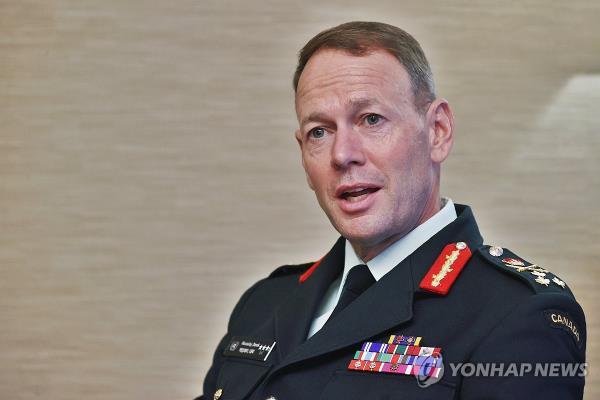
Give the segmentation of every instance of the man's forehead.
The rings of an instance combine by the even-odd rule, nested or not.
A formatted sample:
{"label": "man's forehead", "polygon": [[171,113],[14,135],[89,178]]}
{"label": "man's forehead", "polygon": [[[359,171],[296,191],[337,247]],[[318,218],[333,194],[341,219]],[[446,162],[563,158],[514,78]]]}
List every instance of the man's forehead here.
{"label": "man's forehead", "polygon": [[376,70],[385,71],[387,75],[407,75],[405,68],[392,54],[384,50],[377,49],[363,55],[354,55],[344,50],[330,49],[321,49],[312,56],[307,63],[300,77],[299,81],[298,90],[301,91],[301,86],[311,82],[312,80],[349,74],[353,72],[361,74],[361,70],[365,73],[370,70]]}
{"label": "man's forehead", "polygon": [[335,104],[349,108],[363,108],[370,105],[385,104],[392,100],[396,102],[412,102],[413,98],[412,88],[410,77],[400,62],[391,54],[384,50],[377,50],[364,55],[356,56],[342,50],[324,49],[318,51],[309,61],[300,78],[295,98],[297,114],[302,114],[300,123],[309,119],[314,107],[318,105],[322,106]]}
{"label": "man's forehead", "polygon": [[384,50],[376,50],[364,55],[353,55],[343,50],[331,49],[321,49],[310,58],[300,77],[296,95],[296,101],[310,93],[331,87],[342,89],[350,88],[353,84],[359,87],[363,85],[368,89],[368,85],[388,87],[392,85],[398,88],[405,88],[410,86],[410,78],[404,66],[391,54]]}

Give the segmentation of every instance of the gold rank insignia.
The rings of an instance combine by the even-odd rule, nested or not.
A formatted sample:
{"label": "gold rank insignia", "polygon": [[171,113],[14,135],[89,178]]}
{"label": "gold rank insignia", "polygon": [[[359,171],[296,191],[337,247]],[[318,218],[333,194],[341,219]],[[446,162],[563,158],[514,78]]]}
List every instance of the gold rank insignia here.
{"label": "gold rank insignia", "polygon": [[538,276],[539,277],[536,277],[535,281],[540,284],[547,286],[549,285],[550,281],[549,279]]}
{"label": "gold rank insignia", "polygon": [[214,392],[213,399],[215,400],[219,400],[221,397],[223,393],[223,389],[219,388]]}
{"label": "gold rank insignia", "polygon": [[[551,283],[563,289],[567,288],[565,282],[556,276],[550,273],[550,271],[536,264],[531,264],[527,265],[524,261],[520,259],[507,257],[501,260],[504,265],[520,273],[528,272],[535,277],[535,283],[548,287]],[[494,255],[492,251],[490,254]]]}
{"label": "gold rank insignia", "polygon": [[557,277],[556,276],[552,279],[552,283],[553,282],[557,285],[564,289],[565,287],[565,282],[561,280]]}
{"label": "gold rank insignia", "polygon": [[547,273],[549,272],[548,270],[541,267],[535,264],[531,264],[531,265],[527,267],[528,269],[539,272]]}
{"label": "gold rank insignia", "polygon": [[514,269],[519,272],[529,271],[528,267],[522,266],[516,266],[506,265]]}

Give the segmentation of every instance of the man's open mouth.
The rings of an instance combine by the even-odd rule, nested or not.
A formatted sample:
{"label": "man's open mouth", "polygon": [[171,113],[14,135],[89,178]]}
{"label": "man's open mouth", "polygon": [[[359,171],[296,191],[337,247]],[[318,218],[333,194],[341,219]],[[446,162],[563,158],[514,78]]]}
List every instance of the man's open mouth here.
{"label": "man's open mouth", "polygon": [[371,187],[367,188],[357,188],[350,190],[345,191],[339,196],[343,199],[352,202],[359,201],[366,196],[379,190],[379,188],[375,187]]}

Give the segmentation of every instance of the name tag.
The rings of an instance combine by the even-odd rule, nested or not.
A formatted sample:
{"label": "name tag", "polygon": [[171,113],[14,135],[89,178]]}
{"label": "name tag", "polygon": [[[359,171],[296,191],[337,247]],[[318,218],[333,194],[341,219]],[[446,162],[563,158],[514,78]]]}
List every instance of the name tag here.
{"label": "name tag", "polygon": [[275,348],[276,342],[265,343],[265,342],[255,338],[233,336],[225,348],[224,353],[225,356],[248,359],[265,362],[273,349]]}

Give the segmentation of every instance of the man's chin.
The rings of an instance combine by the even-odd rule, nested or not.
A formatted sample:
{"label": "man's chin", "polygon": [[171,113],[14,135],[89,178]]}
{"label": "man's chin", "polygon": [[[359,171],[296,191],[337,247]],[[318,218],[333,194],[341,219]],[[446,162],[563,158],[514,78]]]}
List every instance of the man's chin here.
{"label": "man's chin", "polygon": [[[379,229],[375,226],[371,228],[367,223],[355,223],[349,224],[341,225],[338,231],[341,235],[351,242],[364,245],[375,244],[382,235]],[[357,220],[352,222],[358,222]]]}

